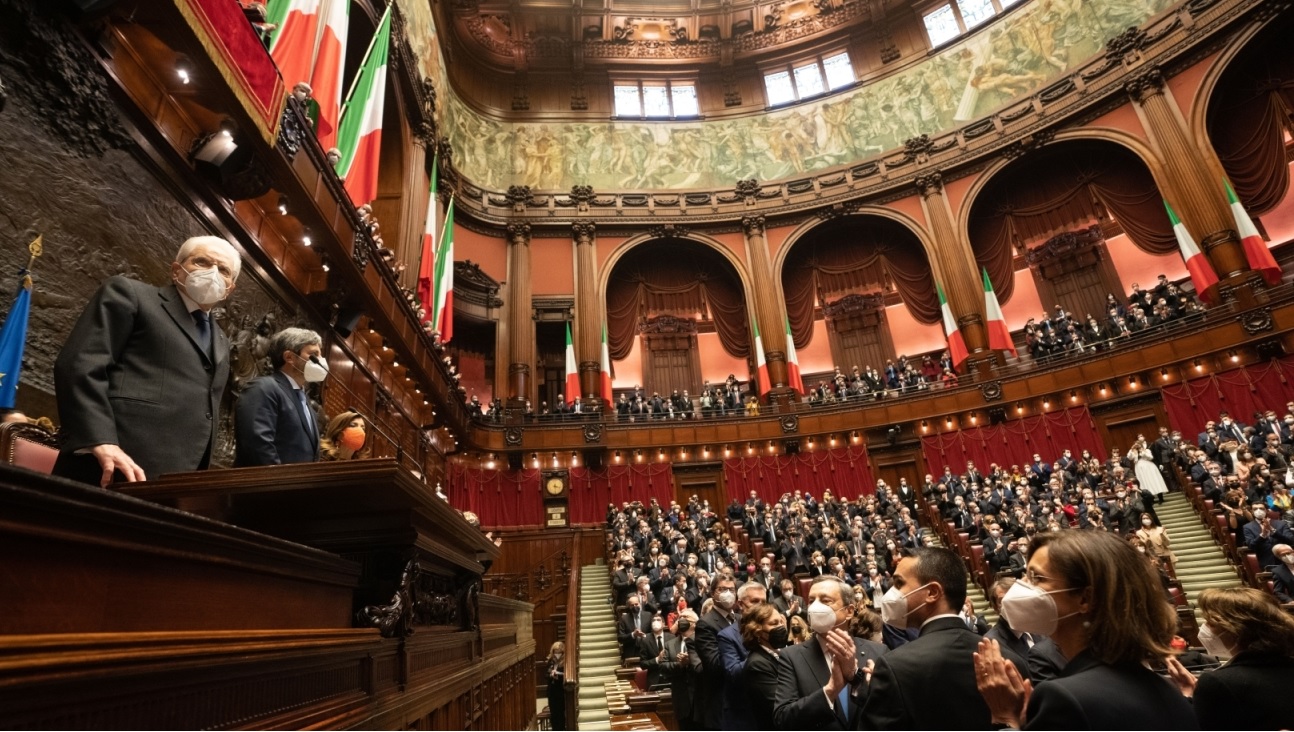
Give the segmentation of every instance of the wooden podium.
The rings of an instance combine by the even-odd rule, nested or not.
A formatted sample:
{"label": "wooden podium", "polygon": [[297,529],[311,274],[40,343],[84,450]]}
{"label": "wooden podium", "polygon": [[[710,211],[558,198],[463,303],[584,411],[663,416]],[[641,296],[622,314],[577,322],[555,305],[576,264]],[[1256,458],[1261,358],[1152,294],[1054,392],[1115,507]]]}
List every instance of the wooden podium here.
{"label": "wooden podium", "polygon": [[484,560],[495,560],[500,550],[450,506],[389,459],[211,471],[163,476],[157,481],[100,489],[0,465],[0,552],[7,558],[0,585],[0,728],[133,729],[257,728],[522,729],[535,715],[533,608],[527,603],[479,593]]}

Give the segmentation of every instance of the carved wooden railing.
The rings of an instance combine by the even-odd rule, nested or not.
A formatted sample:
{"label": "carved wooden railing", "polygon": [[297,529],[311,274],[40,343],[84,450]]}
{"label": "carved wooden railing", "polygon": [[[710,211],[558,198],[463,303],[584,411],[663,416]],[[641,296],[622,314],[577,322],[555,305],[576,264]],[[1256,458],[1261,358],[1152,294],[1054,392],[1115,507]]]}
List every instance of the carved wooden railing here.
{"label": "carved wooden railing", "polygon": [[488,594],[529,602],[537,606],[556,595],[562,589],[562,582],[573,575],[573,561],[571,551],[564,547],[553,552],[521,572],[499,573],[491,573],[483,578],[483,591]]}

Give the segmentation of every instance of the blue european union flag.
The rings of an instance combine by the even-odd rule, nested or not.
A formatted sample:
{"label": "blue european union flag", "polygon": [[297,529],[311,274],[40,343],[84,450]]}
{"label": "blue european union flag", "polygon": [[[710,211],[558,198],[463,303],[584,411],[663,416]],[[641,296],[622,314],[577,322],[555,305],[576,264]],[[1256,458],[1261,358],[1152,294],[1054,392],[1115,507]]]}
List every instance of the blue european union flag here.
{"label": "blue european union flag", "polygon": [[0,408],[14,408],[25,346],[30,307],[32,282],[29,276],[24,276],[19,292],[0,331]]}

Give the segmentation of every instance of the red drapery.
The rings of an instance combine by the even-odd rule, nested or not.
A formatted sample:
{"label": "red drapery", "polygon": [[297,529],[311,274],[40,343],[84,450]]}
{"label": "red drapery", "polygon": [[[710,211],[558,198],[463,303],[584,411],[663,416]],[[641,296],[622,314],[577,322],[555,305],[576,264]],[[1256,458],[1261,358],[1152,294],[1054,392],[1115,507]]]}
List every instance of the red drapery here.
{"label": "red drapery", "polygon": [[935,475],[940,475],[946,465],[957,475],[965,472],[967,461],[973,461],[980,471],[987,472],[993,462],[1007,470],[1013,465],[1027,466],[1035,453],[1048,463],[1055,461],[1068,448],[1076,456],[1086,449],[1103,460],[1106,456],[1105,446],[1086,407],[1082,406],[1022,419],[1007,421],[997,425],[961,430],[922,437],[922,447],[928,470]]}
{"label": "red drapery", "polygon": [[601,524],[605,522],[607,505],[613,502],[618,508],[625,502],[640,501],[647,506],[655,498],[661,506],[667,508],[674,497],[672,464],[667,462],[657,462],[637,465],[613,465],[597,471],[584,467],[571,468],[570,473],[569,511],[571,524]]}
{"label": "red drapery", "polygon": [[484,528],[497,528],[541,525],[544,519],[539,470],[502,471],[471,468],[451,464],[448,471],[449,483],[447,494],[451,506],[460,510],[475,512]]}
{"label": "red drapery", "polygon": [[732,458],[724,461],[725,482],[728,500],[744,501],[752,489],[764,502],[776,502],[783,494],[799,490],[813,494],[815,498],[821,498],[825,490],[830,490],[835,497],[855,498],[860,495],[869,495],[875,493],[875,482],[865,446],[857,445],[820,451],[804,452],[794,455],[773,455]]}
{"label": "red drapery", "polygon": [[1202,431],[1207,421],[1216,420],[1223,410],[1242,423],[1251,424],[1253,413],[1273,409],[1282,415],[1286,403],[1294,399],[1294,356],[1209,375],[1160,389],[1171,426],[1191,442]]}

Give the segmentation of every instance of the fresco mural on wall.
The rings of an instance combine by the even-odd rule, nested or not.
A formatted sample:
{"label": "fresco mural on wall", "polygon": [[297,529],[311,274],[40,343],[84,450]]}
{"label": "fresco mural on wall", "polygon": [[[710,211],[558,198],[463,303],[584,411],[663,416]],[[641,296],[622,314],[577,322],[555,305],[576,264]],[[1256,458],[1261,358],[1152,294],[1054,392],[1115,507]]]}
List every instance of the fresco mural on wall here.
{"label": "fresco mural on wall", "polygon": [[904,139],[951,128],[981,116],[1044,85],[1050,79],[1080,64],[1103,48],[1106,40],[1172,6],[1174,0],[1034,0],[1009,16],[919,64],[846,93],[776,112],[711,122],[508,123],[484,116],[463,105],[451,91],[445,104],[444,129],[455,147],[457,167],[475,184],[498,191],[519,183],[537,190],[568,190],[574,184],[591,184],[596,190],[716,188],[730,187],[739,179],[779,180],[855,161],[901,146]]}

